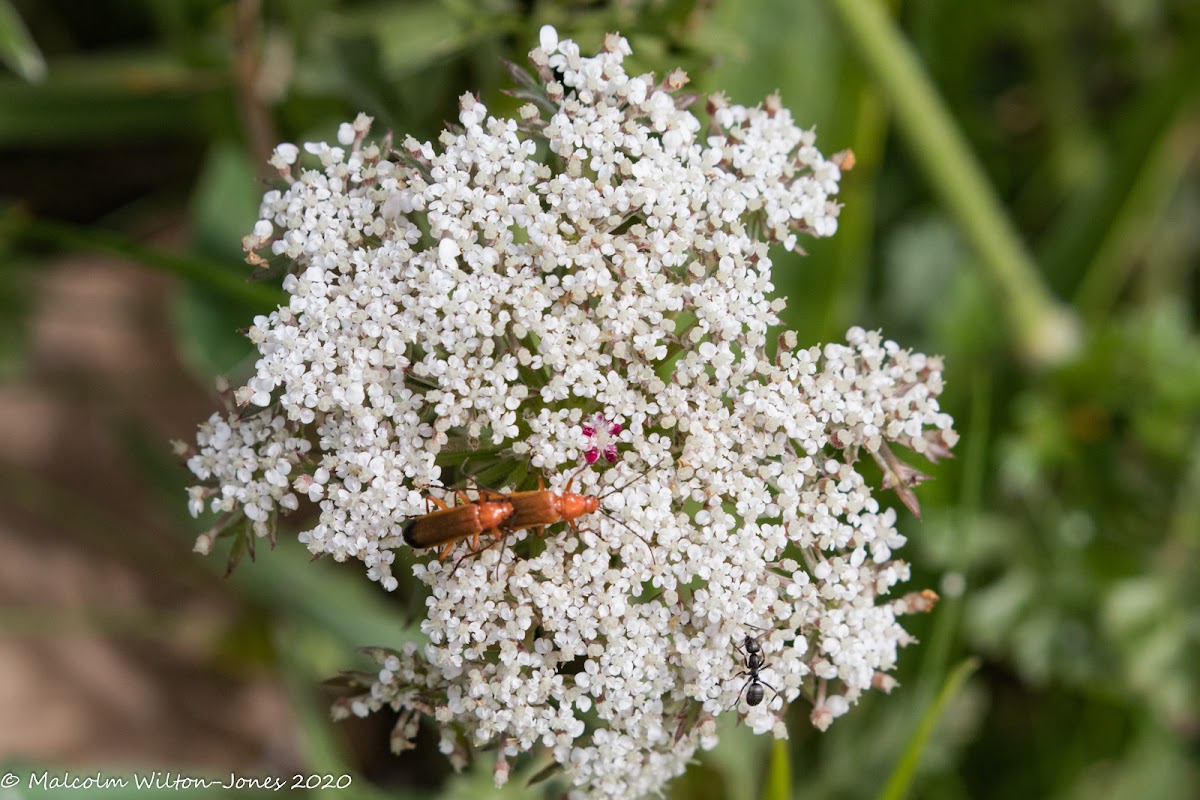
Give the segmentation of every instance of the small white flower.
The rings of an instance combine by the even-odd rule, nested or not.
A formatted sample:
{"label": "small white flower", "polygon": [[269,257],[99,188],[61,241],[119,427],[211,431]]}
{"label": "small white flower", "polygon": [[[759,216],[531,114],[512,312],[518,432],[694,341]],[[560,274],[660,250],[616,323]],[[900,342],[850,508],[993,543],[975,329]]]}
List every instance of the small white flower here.
{"label": "small white flower", "polygon": [[438,246],[439,263],[444,267],[449,268],[455,267],[458,259],[462,252],[458,244],[452,239],[441,239]]}
{"label": "small white flower", "polygon": [[539,41],[541,49],[548,55],[557,51],[559,43],[558,35],[556,29],[550,25],[545,25],[540,29],[539,36]]}
{"label": "small white flower", "polygon": [[281,169],[289,167],[295,163],[299,155],[299,149],[296,145],[288,143],[282,143],[277,145],[270,160],[271,165]]}

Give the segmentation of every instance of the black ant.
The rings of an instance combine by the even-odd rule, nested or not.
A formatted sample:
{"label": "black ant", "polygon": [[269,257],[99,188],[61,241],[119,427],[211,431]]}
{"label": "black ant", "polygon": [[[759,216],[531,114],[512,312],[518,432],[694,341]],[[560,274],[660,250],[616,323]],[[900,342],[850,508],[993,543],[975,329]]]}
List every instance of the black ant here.
{"label": "black ant", "polygon": [[762,668],[766,666],[760,645],[754,637],[747,635],[741,644],[735,646],[745,659],[745,669],[736,676],[748,675],[747,680],[738,694],[738,698],[731,708],[735,707],[740,700],[744,692],[748,706],[757,706],[762,702],[765,696],[764,686],[772,690],[778,696],[778,692],[774,687],[762,680],[759,673]]}

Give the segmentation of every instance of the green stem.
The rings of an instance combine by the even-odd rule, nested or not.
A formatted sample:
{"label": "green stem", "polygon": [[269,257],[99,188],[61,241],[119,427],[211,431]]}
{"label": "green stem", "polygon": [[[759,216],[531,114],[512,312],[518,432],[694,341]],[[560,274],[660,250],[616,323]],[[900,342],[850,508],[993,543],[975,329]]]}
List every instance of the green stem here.
{"label": "green stem", "polygon": [[898,127],[924,171],[932,187],[963,230],[1001,294],[1022,355],[1037,363],[1056,363],[1070,357],[1078,348],[1078,322],[1073,313],[1052,296],[1040,277],[1036,265],[1004,211],[998,199],[920,63],[917,56],[887,14],[884,6],[873,0],[827,0],[892,106]]}

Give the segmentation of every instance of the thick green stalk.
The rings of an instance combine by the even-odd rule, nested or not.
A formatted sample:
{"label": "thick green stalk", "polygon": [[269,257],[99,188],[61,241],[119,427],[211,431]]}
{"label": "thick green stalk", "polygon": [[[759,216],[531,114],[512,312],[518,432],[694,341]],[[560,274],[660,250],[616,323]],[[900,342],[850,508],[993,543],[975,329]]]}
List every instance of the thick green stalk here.
{"label": "thick green stalk", "polygon": [[897,125],[934,189],[966,235],[1002,296],[1001,300],[1021,353],[1035,363],[1056,363],[1070,357],[1079,347],[1079,323],[1073,312],[1054,298],[1041,279],[1036,266],[911,47],[889,18],[883,5],[873,0],[828,0],[830,5],[894,110]]}

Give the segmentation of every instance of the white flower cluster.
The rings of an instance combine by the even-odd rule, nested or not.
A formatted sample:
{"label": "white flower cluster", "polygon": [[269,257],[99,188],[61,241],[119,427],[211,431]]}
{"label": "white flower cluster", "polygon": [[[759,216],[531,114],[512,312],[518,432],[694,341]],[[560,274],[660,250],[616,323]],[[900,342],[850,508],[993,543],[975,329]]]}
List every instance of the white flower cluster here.
{"label": "white flower cluster", "polygon": [[[321,166],[292,174],[300,151],[283,144],[272,162],[291,185],[264,198],[263,219],[246,242],[294,265],[284,284],[291,302],[250,329],[262,357],[238,400],[266,408],[254,417],[209,421],[190,466],[221,487],[213,508],[258,517],[296,504],[280,477],[320,506],[320,519],[300,537],[313,553],[364,560],[371,577],[394,589],[393,558],[403,521],[426,512],[425,497],[472,476],[494,493],[528,489],[541,474],[551,489],[599,497],[602,512],[578,518],[579,533],[555,524],[540,542],[521,529],[475,557],[418,563],[413,574],[429,588],[426,647],[379,655],[382,668],[365,692],[338,707],[362,715],[388,705],[402,711],[398,745],[426,712],[442,726],[444,751],[457,758],[469,746],[498,745],[497,781],[507,777],[507,759],[540,746],[551,752],[574,796],[633,797],[660,790],[700,748],[715,745],[715,717],[740,705],[754,731],[783,736],[782,707],[803,695],[813,704],[812,721],[823,729],[872,685],[883,685],[906,638],[896,615],[923,607],[919,597],[879,601],[909,570],[892,555],[904,541],[855,466],[860,454],[890,454],[889,442],[937,459],[956,443],[951,419],[938,410],[942,364],[853,328],[847,344],[797,350],[794,333],[781,335],[776,357],[767,356],[768,330],[778,322],[767,242],[794,248],[798,234],[829,236],[836,228],[839,163],[824,158],[774,98],[753,109],[710,98],[708,130],[687,109],[683,75],[629,77],[622,68],[629,44],[613,35],[594,58],[546,28],[524,81],[520,121],[495,118],[474,98],[463,97],[459,130],[444,132],[437,146],[408,139],[398,152],[367,140],[369,119],[343,126],[337,146],[306,144]],[[747,657],[737,649],[749,635],[761,644],[766,701],[746,704]],[[606,457],[596,458],[598,429]]]}
{"label": "white flower cluster", "polygon": [[[199,479],[209,481],[219,487],[219,494],[206,486],[194,486],[189,491],[189,511],[196,517],[203,510],[206,498],[212,496],[211,509],[228,515],[239,512],[251,521],[254,530],[265,537],[270,531],[269,520],[278,507],[290,512],[299,508],[298,498],[289,491],[289,476],[294,466],[304,460],[311,447],[309,442],[288,429],[285,418],[261,413],[244,416],[214,414],[198,428],[197,441],[200,451],[188,459],[188,466]],[[206,536],[200,539],[197,549],[207,552],[212,540]]]}

